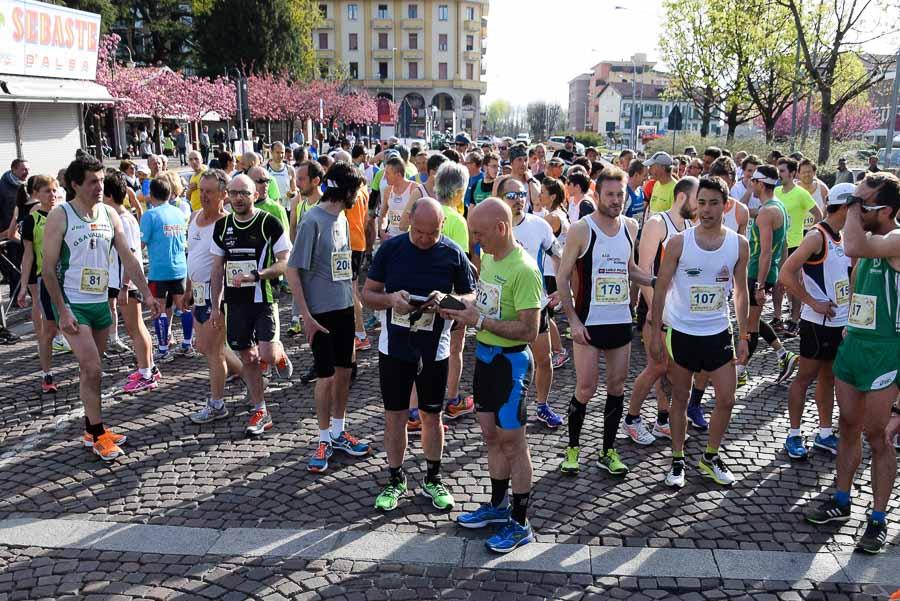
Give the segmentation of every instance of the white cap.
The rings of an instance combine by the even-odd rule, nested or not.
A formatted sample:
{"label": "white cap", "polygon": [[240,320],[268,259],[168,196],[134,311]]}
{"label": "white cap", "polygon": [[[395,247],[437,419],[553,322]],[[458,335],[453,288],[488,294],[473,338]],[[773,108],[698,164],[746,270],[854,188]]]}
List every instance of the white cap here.
{"label": "white cap", "polygon": [[855,189],[855,185],[850,183],[840,183],[831,188],[828,195],[827,205],[829,206],[846,205],[850,197],[854,195]]}

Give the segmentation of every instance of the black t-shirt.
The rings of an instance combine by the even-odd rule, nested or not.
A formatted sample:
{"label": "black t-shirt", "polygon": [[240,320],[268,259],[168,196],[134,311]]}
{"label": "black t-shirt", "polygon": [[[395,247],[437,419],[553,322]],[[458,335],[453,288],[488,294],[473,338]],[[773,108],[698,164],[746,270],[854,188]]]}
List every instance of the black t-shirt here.
{"label": "black t-shirt", "polygon": [[563,148],[556,151],[554,155],[555,158],[560,158],[568,163],[572,162],[576,156],[575,152]]}
{"label": "black t-shirt", "polygon": [[225,260],[225,285],[224,299],[226,303],[246,304],[257,303],[272,304],[275,300],[273,280],[261,280],[253,284],[245,283],[240,289],[231,285],[234,275],[238,273],[248,273],[254,270],[262,271],[274,263],[276,253],[290,249],[290,245],[278,220],[266,212],[257,210],[253,218],[247,222],[236,221],[234,214],[230,214],[216,222],[213,233],[211,251],[214,255],[223,256]]}
{"label": "black t-shirt", "polygon": [[579,219],[584,217],[594,212],[595,212],[596,208],[594,204],[591,200],[587,199],[583,199],[579,204],[578,208],[579,210]]}

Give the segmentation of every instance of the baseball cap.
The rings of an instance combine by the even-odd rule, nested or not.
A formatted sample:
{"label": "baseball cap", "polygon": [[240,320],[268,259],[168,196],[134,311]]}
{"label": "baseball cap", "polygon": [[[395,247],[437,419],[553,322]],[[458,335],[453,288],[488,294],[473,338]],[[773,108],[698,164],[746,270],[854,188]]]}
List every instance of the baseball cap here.
{"label": "baseball cap", "polygon": [[149,176],[150,175],[150,171],[148,167],[144,166],[138,166],[136,169],[136,174],[141,174]]}
{"label": "baseball cap", "polygon": [[454,143],[457,145],[467,145],[471,144],[471,140],[466,133],[460,133],[456,135]]}
{"label": "baseball cap", "polygon": [[851,196],[853,196],[855,189],[855,185],[850,183],[841,183],[836,185],[829,191],[827,203],[828,206],[846,205]]}
{"label": "baseball cap", "polygon": [[668,153],[660,151],[651,156],[652,157],[645,162],[645,166],[659,165],[666,166],[673,166],[673,161],[672,157]]}
{"label": "baseball cap", "polygon": [[751,177],[751,181],[760,181],[765,184],[776,186],[779,184],[778,180],[768,177],[764,173],[757,169]]}

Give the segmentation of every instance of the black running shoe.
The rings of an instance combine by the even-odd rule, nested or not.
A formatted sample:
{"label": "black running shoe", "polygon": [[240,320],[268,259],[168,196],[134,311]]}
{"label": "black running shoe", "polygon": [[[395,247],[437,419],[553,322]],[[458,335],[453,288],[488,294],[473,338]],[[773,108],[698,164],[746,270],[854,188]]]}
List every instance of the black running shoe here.
{"label": "black running shoe", "polygon": [[833,497],[829,497],[826,501],[822,502],[819,507],[809,512],[805,516],[805,520],[812,524],[820,525],[832,522],[845,522],[849,520],[851,509],[850,503],[843,507],[835,501]]}
{"label": "black running shoe", "polygon": [[306,374],[302,375],[300,379],[302,383],[307,384],[313,383],[317,381],[318,377],[314,366],[309,369],[309,370]]}
{"label": "black running shoe", "polygon": [[887,533],[886,522],[877,522],[870,519],[867,524],[866,530],[857,544],[856,550],[871,554],[877,554],[881,552],[886,541]]}

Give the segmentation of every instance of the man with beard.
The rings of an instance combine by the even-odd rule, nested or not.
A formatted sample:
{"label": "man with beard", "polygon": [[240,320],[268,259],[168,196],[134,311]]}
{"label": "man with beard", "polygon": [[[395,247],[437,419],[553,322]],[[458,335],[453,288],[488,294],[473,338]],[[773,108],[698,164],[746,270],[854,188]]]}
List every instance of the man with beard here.
{"label": "man with beard", "polygon": [[900,208],[900,183],[896,176],[886,173],[867,174],[848,201],[850,206],[843,232],[845,253],[859,259],[853,271],[847,333],[838,351],[833,368],[840,414],[836,493],[817,509],[807,514],[806,520],[815,524],[849,520],[851,512],[850,496],[853,478],[862,458],[861,433],[865,434],[872,452],[872,470],[873,505],[866,529],[856,548],[869,553],[879,553],[887,539],[886,512],[896,473],[895,449],[890,441],[900,426],[900,410],[897,406],[900,358],[900,230],[896,217]]}
{"label": "man with beard", "polygon": [[560,158],[567,163],[571,163],[574,159],[576,155],[575,148],[575,140],[573,136],[567,135],[564,139],[564,148],[557,150],[554,155],[555,158]]}
{"label": "man with beard", "polygon": [[[229,347],[240,355],[242,366],[242,375],[254,406],[246,430],[248,435],[260,435],[274,424],[265,404],[261,361],[275,366],[280,377],[289,378],[292,371],[291,365],[279,342],[279,326],[275,282],[284,272],[290,244],[280,223],[268,213],[253,206],[258,194],[254,183],[247,175],[237,175],[228,185],[228,195],[231,201],[232,213],[216,222],[209,251],[214,255],[210,279],[210,321],[214,329],[226,328],[226,337]],[[222,314],[223,292],[226,312]]]}
{"label": "man with beard", "polygon": [[600,353],[605,355],[607,396],[604,411],[602,450],[599,459],[599,466],[614,476],[624,476],[628,471],[614,447],[624,405],[624,383],[629,369],[632,329],[629,279],[645,286],[652,285],[651,276],[635,265],[633,248],[638,228],[637,221],[621,215],[625,203],[627,174],[619,168],[611,167],[602,171],[596,182],[598,209],[572,225],[568,232],[563,258],[557,272],[557,281],[562,307],[568,318],[574,343],[574,360],[576,372],[576,389],[569,406],[568,443],[561,469],[565,473],[573,474],[579,471],[580,437],[586,414],[586,405],[596,392],[598,382]]}
{"label": "man with beard", "polygon": [[[299,193],[293,200],[294,205],[290,212],[290,233],[291,239],[296,239],[297,227],[305,214],[310,208],[317,205],[322,195],[321,185],[325,172],[321,164],[315,161],[306,161],[297,166],[296,173]],[[292,322],[287,331],[288,336],[295,336],[301,333],[300,308],[295,297],[292,303]],[[309,376],[314,375],[313,369],[306,377],[310,382],[316,378],[309,379]]]}

